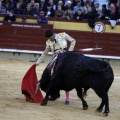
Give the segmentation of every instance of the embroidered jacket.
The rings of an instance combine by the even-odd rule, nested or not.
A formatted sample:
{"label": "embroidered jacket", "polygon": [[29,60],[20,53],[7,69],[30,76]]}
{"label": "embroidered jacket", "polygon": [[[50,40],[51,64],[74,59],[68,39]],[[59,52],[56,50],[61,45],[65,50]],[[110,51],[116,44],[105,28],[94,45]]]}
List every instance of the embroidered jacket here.
{"label": "embroidered jacket", "polygon": [[61,53],[66,51],[64,49],[68,48],[67,47],[67,41],[71,42],[70,43],[70,46],[68,50],[71,51],[74,49],[76,43],[75,39],[74,39],[64,32],[62,33],[55,34],[55,40],[54,41],[50,41],[49,38],[46,42],[46,46],[45,50],[37,61],[37,65],[38,64],[44,61],[45,56],[49,53],[47,52],[52,52],[53,56],[55,53],[55,51],[59,51]]}

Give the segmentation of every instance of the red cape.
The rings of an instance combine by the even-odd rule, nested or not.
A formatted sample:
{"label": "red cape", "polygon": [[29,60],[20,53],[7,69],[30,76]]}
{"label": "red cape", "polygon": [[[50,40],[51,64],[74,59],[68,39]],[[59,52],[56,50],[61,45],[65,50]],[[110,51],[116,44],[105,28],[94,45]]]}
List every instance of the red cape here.
{"label": "red cape", "polygon": [[38,92],[36,96],[34,96],[35,94],[36,86],[38,82],[37,76],[36,73],[36,64],[33,64],[26,73],[24,77],[23,78],[22,82],[21,87],[22,94],[24,94],[26,98],[26,101],[31,101],[31,100],[36,103],[40,103],[43,99],[43,96],[39,88]]}

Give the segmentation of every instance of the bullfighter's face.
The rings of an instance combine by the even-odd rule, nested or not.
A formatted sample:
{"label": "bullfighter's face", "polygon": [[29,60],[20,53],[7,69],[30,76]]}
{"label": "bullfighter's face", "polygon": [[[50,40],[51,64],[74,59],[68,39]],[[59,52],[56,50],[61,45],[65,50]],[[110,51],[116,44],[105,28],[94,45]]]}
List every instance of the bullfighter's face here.
{"label": "bullfighter's face", "polygon": [[51,40],[49,41],[53,42],[55,38],[55,34],[54,34],[48,38]]}

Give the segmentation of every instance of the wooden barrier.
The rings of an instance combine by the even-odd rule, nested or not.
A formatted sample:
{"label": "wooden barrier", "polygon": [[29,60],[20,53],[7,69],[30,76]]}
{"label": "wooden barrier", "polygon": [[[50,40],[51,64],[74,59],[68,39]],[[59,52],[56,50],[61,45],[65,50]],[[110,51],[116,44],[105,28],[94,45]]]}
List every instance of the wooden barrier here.
{"label": "wooden barrier", "polygon": [[[76,39],[77,43],[75,49],[76,50],[86,48],[101,48],[103,49],[88,52],[84,52],[84,53],[89,54],[101,55],[116,56],[120,56],[120,38],[119,40],[120,34],[103,33],[95,33],[87,32],[71,31],[65,31],[74,38]],[[62,30],[55,30],[55,32],[62,32]]]}
{"label": "wooden barrier", "polygon": [[0,42],[0,48],[14,49],[29,50],[39,50],[39,51],[44,49],[45,45],[46,38],[45,37],[45,30],[48,29],[52,29],[53,26],[51,25],[46,25],[30,24],[19,23],[13,22],[14,23],[1,22],[0,29],[0,35],[1,33]]}
{"label": "wooden barrier", "polygon": [[[45,34],[45,30],[48,29],[54,29],[54,31],[55,33],[64,32],[68,33],[71,36],[76,39],[77,43],[75,49],[76,50],[86,48],[103,48],[100,50],[92,51],[88,52],[84,52],[84,54],[100,55],[115,56],[120,56],[120,42],[119,37],[120,39],[120,34],[118,33],[95,33],[92,31],[86,31],[71,30],[57,29],[53,28],[55,27],[54,24],[47,24],[49,25],[41,24],[23,23],[19,22],[15,22],[9,23],[1,21],[0,24],[0,48],[3,49],[11,49],[26,50],[39,51],[43,51],[45,48],[45,40],[46,42]],[[53,21],[58,21],[58,19],[53,18]],[[31,17],[31,19],[36,19],[32,17]],[[52,21],[52,20],[50,17],[50,21]],[[60,21],[63,21],[63,18],[62,20],[60,19]],[[85,23],[85,21],[83,21],[81,22]],[[107,23],[106,23],[104,24],[109,24]]]}

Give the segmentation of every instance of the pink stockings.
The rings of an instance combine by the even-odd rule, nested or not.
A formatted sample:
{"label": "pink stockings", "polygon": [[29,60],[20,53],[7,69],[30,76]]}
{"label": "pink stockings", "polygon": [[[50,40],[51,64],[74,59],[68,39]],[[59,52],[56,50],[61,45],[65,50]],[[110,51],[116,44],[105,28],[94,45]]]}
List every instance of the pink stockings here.
{"label": "pink stockings", "polygon": [[70,101],[69,94],[69,92],[67,91],[65,91],[66,95],[66,101]]}
{"label": "pink stockings", "polygon": [[69,92],[67,91],[65,91],[66,95],[66,99],[65,104],[68,105],[70,104]]}

